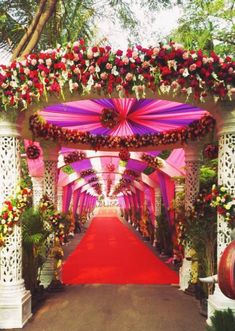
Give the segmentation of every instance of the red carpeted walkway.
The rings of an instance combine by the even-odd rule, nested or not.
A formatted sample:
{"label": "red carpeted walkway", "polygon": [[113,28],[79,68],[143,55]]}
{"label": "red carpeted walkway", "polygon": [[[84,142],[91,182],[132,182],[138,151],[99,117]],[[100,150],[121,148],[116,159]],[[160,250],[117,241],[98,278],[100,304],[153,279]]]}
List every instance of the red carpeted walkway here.
{"label": "red carpeted walkway", "polygon": [[116,217],[95,217],[85,235],[75,250],[65,262],[62,271],[62,279],[65,284],[94,284],[98,283],[107,284],[165,284],[178,283],[178,275],[157,258],[153,252],[126,226]]}

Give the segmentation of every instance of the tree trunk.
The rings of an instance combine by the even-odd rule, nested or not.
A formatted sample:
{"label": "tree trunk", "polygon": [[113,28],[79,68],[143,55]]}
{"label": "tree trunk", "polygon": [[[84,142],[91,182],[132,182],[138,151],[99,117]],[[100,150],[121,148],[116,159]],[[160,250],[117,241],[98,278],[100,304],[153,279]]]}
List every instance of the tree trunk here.
{"label": "tree trunk", "polygon": [[51,16],[52,15],[58,0],[40,0],[39,6],[36,14],[33,20],[29,26],[29,27],[18,45],[15,49],[12,56],[11,60],[13,60],[20,56],[31,53],[34,48],[38,42],[44,27]]}

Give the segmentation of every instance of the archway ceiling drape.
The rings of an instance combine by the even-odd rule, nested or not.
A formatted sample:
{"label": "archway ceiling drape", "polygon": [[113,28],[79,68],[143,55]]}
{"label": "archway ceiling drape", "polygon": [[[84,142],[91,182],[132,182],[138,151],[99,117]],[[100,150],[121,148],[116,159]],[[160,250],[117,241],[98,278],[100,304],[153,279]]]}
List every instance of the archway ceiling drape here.
{"label": "archway ceiling drape", "polygon": [[[40,115],[48,122],[67,129],[74,129],[82,132],[87,131],[95,135],[99,135],[124,136],[136,134],[140,135],[144,134],[160,132],[166,132],[170,130],[185,127],[194,121],[198,120],[208,112],[195,106],[165,100],[125,98],[121,99],[113,98],[82,100],[52,105],[46,107],[40,111]],[[85,151],[88,159],[83,160],[69,164],[73,171],[79,175],[80,172],[87,169],[92,169],[97,170],[98,181],[102,184],[102,188],[104,192],[107,190],[107,181],[110,180],[113,186],[120,180],[120,175],[127,169],[133,170],[141,176],[148,165],[140,159],[143,152],[133,152],[135,159],[132,158],[123,165],[118,156],[118,152],[103,152]],[[171,177],[184,173],[184,153],[183,149],[177,149],[172,151],[166,162],[161,170],[167,175]],[[100,118],[103,108],[115,109],[120,114],[120,120],[116,128],[110,129],[102,126]],[[28,160],[29,168],[34,175],[35,161],[37,166],[37,171],[43,168],[43,162],[40,160]],[[59,179],[60,185],[65,185],[68,181],[68,175],[61,171]],[[71,148],[61,147],[60,155],[64,155],[75,150]],[[87,184],[94,175],[90,175],[83,178],[83,183]],[[156,171],[148,177],[157,183]],[[160,155],[159,151],[147,152],[154,157]],[[108,171],[108,165],[113,164],[115,170],[112,172]],[[87,189],[95,194],[92,185],[86,185]]]}

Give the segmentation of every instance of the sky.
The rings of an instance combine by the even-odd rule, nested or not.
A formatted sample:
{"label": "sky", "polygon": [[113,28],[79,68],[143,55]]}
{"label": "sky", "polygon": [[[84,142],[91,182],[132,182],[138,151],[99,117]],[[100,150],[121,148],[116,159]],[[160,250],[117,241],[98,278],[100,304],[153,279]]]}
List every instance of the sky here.
{"label": "sky", "polygon": [[[141,22],[138,28],[139,38],[138,42],[144,47],[156,45],[159,41],[163,41],[164,36],[168,35],[173,29],[177,27],[177,22],[182,14],[182,10],[177,6],[170,9],[158,11],[159,12],[154,11],[150,12],[147,8],[144,9],[136,5],[131,7],[139,21]],[[99,29],[97,39],[98,41],[104,37],[108,40],[113,49],[121,48],[122,49],[126,49],[128,46],[128,39],[131,39],[133,45],[136,40],[131,36],[130,32],[123,30],[118,22],[112,23],[106,14],[101,20],[97,22]]]}

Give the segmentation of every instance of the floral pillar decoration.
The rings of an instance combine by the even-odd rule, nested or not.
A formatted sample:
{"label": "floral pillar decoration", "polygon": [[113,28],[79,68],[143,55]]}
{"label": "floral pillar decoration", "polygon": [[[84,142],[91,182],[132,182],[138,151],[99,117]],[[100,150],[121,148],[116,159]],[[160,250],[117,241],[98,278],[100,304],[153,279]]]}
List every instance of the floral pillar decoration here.
{"label": "floral pillar decoration", "polygon": [[161,201],[162,199],[160,187],[158,187],[160,186],[156,187],[155,192],[155,201],[156,217],[160,216],[161,214]]}
{"label": "floral pillar decoration", "polygon": [[[235,198],[235,163],[234,159],[235,151],[235,101],[221,104],[223,110],[219,110],[217,121],[219,143],[218,166],[218,185],[226,188],[231,197]],[[217,261],[219,266],[220,259],[225,249],[230,244],[232,230],[229,228],[228,223],[225,219],[225,216],[218,212],[217,213]],[[214,293],[208,297],[208,323],[210,323],[210,318],[213,314],[215,310],[225,310],[228,308],[232,309],[232,310],[235,315],[235,300],[230,299],[223,294],[216,283]]]}
{"label": "floral pillar decoration", "polygon": [[[195,200],[199,192],[199,175],[200,171],[201,159],[202,155],[200,146],[195,143],[185,147],[185,167],[186,171],[185,184],[185,208],[186,212],[192,207]],[[191,279],[192,263],[186,259],[187,256],[190,249],[189,247],[185,247],[184,257],[182,266],[180,269],[180,281],[179,285],[181,290],[187,290],[188,286]]]}
{"label": "floral pillar decoration", "polygon": [[[22,328],[23,326],[31,316],[31,295],[29,291],[26,291],[22,277],[22,236],[20,223],[17,223],[13,228],[13,233],[6,237],[5,245],[0,248],[0,329],[11,328]],[[20,137],[19,128],[16,124],[1,118],[0,125],[0,174],[0,206],[9,196],[14,195],[20,179]]]}

